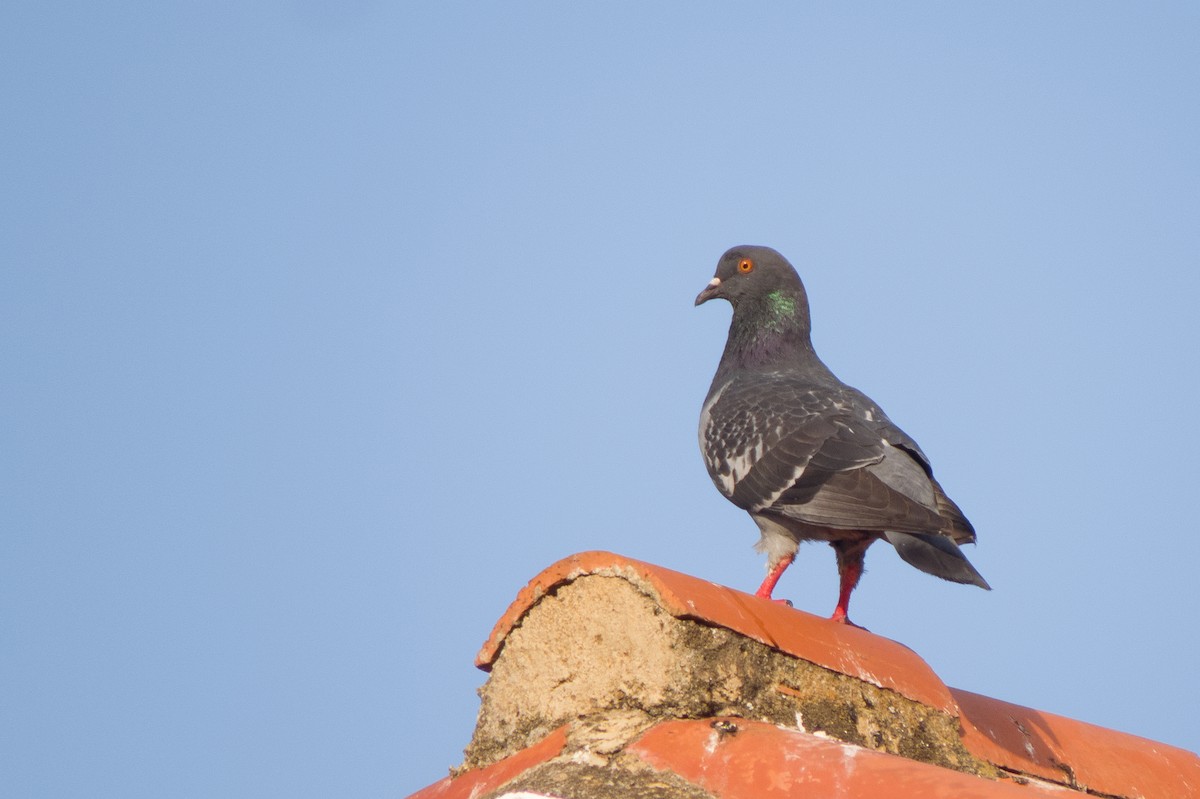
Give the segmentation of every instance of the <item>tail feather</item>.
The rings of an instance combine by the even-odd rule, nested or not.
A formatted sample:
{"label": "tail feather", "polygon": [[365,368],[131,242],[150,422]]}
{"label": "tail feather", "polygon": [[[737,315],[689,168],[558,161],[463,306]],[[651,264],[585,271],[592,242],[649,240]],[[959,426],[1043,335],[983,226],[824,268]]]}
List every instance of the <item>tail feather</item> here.
{"label": "tail feather", "polygon": [[968,560],[951,538],[936,534],[886,532],[885,536],[903,560],[922,571],[952,582],[975,585],[990,591],[990,586]]}

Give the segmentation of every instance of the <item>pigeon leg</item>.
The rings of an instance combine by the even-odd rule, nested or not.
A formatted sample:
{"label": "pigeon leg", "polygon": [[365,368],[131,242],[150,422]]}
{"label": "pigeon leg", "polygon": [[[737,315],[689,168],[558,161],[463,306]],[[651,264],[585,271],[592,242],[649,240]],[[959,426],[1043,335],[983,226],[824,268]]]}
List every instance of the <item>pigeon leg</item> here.
{"label": "pigeon leg", "polygon": [[865,550],[874,541],[873,537],[860,540],[846,540],[831,542],[836,552],[840,583],[840,590],[838,604],[830,618],[834,621],[857,627],[848,617],[848,606],[851,594],[858,583],[864,570]]}
{"label": "pigeon leg", "polygon": [[[784,557],[770,567],[767,576],[755,593],[755,596],[772,599],[772,593],[778,581],[784,572],[794,561],[795,555],[791,554]],[[779,602],[789,604],[788,600],[773,600]]]}

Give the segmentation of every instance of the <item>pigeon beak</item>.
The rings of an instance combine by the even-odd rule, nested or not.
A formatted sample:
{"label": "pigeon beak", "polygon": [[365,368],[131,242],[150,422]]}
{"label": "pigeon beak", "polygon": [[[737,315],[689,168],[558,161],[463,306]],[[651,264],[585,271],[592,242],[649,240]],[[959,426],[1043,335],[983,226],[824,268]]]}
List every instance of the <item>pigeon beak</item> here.
{"label": "pigeon beak", "polygon": [[695,298],[695,305],[697,306],[715,297],[719,296],[719,292],[721,284],[720,278],[714,277],[709,283],[707,287]]}

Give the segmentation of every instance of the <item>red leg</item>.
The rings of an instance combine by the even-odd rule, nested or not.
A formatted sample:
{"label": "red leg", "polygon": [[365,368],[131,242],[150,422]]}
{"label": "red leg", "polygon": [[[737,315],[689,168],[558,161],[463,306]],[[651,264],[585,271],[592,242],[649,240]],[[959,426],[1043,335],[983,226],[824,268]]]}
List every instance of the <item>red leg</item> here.
{"label": "red leg", "polygon": [[[783,558],[772,566],[771,566],[765,579],[755,593],[756,596],[764,598],[771,599],[773,590],[783,573],[794,561],[795,555],[793,554]],[[774,600],[781,602],[787,602],[787,600]]]}
{"label": "red leg", "polygon": [[838,603],[831,617],[832,620],[857,627],[859,627],[848,619],[848,606],[851,594],[858,583],[864,570],[864,558],[867,547],[873,542],[874,538],[869,538],[864,541],[843,541],[831,542],[837,555],[837,561],[840,580],[840,587]]}

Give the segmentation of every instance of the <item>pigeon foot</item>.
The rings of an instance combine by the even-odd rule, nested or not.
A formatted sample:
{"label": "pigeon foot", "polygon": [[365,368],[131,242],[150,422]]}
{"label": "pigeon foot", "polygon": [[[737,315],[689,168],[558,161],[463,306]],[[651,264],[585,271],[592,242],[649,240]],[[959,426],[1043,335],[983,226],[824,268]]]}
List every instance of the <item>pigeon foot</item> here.
{"label": "pigeon foot", "polygon": [[848,617],[845,609],[839,606],[830,617],[830,620],[839,623],[868,632],[868,629],[851,621]]}

